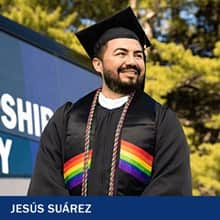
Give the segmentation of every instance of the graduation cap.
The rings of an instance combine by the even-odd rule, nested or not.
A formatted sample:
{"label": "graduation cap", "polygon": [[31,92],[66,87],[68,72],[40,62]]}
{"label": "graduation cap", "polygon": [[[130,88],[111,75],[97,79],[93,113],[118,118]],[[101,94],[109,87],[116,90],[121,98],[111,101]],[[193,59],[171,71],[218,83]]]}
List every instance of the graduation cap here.
{"label": "graduation cap", "polygon": [[151,45],[149,40],[137,19],[137,18],[130,7],[125,9],[110,17],[83,30],[76,33],[76,35],[79,40],[86,51],[90,58],[92,58],[97,55],[97,50],[99,50],[102,45],[108,41],[117,38],[131,38],[135,39],[139,41],[143,48],[148,47]]}

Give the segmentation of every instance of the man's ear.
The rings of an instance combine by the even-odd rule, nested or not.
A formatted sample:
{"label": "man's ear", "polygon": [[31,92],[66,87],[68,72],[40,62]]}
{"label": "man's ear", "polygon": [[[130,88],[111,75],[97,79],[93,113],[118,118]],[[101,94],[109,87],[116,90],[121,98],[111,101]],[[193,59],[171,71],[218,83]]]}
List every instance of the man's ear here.
{"label": "man's ear", "polygon": [[93,67],[94,68],[96,72],[100,73],[102,76],[103,70],[103,65],[101,59],[100,59],[96,57],[92,59],[92,63]]}

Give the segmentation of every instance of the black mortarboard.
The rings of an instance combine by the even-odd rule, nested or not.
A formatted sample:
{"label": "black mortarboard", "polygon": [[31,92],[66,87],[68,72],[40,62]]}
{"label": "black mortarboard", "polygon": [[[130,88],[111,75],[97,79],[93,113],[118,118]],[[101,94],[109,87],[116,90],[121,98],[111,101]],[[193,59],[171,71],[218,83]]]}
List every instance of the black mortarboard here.
{"label": "black mortarboard", "polygon": [[127,8],[108,18],[77,33],[76,34],[77,37],[86,51],[90,58],[93,58],[95,54],[94,48],[97,47],[97,43],[105,43],[109,40],[117,38],[133,38],[138,40],[143,47],[148,47],[151,45],[150,42],[141,26],[137,19],[137,18],[130,7]]}

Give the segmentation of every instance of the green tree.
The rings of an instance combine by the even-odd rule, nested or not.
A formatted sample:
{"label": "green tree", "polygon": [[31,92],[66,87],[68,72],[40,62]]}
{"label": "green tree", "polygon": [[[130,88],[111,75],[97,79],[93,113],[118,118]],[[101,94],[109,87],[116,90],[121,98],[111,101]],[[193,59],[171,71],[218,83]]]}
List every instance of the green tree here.
{"label": "green tree", "polygon": [[153,28],[154,37],[161,41],[166,42],[172,42],[179,43],[183,44],[185,48],[188,48],[192,50],[194,54],[198,54],[204,56],[212,56],[213,49],[215,48],[215,43],[220,40],[220,1],[218,0],[167,0],[137,0],[135,1],[133,0],[134,7],[141,13],[139,14],[145,15],[149,9],[154,12],[154,16],[148,20]]}

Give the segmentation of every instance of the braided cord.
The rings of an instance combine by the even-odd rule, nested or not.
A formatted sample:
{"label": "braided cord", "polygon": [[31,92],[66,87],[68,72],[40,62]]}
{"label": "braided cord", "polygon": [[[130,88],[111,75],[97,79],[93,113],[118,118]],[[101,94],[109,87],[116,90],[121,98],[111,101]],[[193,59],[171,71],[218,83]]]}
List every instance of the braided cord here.
{"label": "braided cord", "polygon": [[83,196],[87,196],[87,192],[88,174],[88,170],[89,154],[90,140],[90,136],[92,124],[93,119],[96,105],[99,94],[101,90],[102,89],[98,89],[96,92],[95,96],[94,96],[92,104],[90,110],[88,118],[87,123],[85,134],[85,140],[84,157],[83,171],[82,184],[82,188],[81,195]]}
{"label": "braided cord", "polygon": [[132,93],[129,98],[124,107],[121,115],[116,129],[114,142],[112,158],[111,168],[110,177],[109,185],[108,196],[112,196],[114,195],[115,181],[116,167],[117,163],[118,151],[119,153],[120,139],[121,133],[124,122],[128,109],[133,98],[135,93]]}
{"label": "braided cord", "polygon": [[[120,138],[123,125],[128,109],[132,100],[134,96],[135,92],[133,92],[129,97],[129,98],[124,107],[117,126],[114,139],[111,168],[109,185],[108,194],[110,196],[114,196],[115,179],[117,160],[120,142]],[[85,138],[84,159],[83,173],[82,184],[82,188],[81,195],[83,196],[87,196],[88,184],[88,170],[89,154],[90,140],[90,136],[95,109],[97,103],[98,97],[101,91],[101,88],[97,90],[92,103],[89,114],[85,133]]]}

